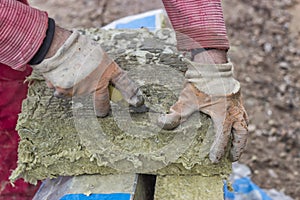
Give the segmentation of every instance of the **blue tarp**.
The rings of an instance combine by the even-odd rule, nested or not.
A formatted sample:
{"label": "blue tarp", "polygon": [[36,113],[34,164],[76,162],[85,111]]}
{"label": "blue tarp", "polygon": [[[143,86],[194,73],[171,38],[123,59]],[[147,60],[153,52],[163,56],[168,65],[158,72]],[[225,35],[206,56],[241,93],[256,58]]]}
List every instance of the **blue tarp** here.
{"label": "blue tarp", "polygon": [[88,196],[83,194],[68,194],[62,197],[60,200],[130,200],[131,195],[126,193],[116,193],[112,194],[92,194]]}
{"label": "blue tarp", "polygon": [[136,29],[144,27],[147,27],[150,31],[155,30],[156,24],[156,17],[155,15],[151,15],[151,16],[144,17],[139,19],[136,19],[126,23],[121,23],[117,24],[115,28],[118,29],[126,29],[124,28],[132,29]]}
{"label": "blue tarp", "polygon": [[232,185],[233,191],[229,191],[227,185],[225,181],[224,185],[224,194],[225,200],[272,200],[264,191],[255,184],[253,183],[249,177],[244,177],[235,180]]}

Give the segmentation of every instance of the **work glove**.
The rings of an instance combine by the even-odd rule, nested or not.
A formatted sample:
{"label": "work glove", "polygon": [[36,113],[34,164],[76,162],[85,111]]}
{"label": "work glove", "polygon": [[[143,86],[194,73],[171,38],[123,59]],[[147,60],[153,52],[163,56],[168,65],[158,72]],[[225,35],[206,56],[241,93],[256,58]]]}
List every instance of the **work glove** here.
{"label": "work glove", "polygon": [[110,107],[109,91],[108,87],[111,82],[121,93],[124,99],[131,105],[136,107],[142,105],[144,102],[141,92],[134,83],[120,67],[104,52],[99,43],[95,42],[87,36],[81,35],[75,30],[70,36],[52,57],[46,59],[41,63],[37,65],[33,65],[32,68],[40,72],[45,78],[48,86],[55,89],[54,96],[65,98],[63,97],[82,96],[94,93],[94,104],[96,115],[100,117],[104,117],[109,113]]}
{"label": "work glove", "polygon": [[215,132],[215,137],[212,145],[210,149],[209,157],[211,161],[215,163],[219,162],[225,153],[228,142],[231,140],[231,149],[230,153],[232,162],[238,160],[246,144],[247,136],[248,132],[247,127],[248,120],[246,112],[242,104],[239,82],[233,78],[233,66],[231,63],[223,64],[211,64],[206,65],[193,62],[186,59],[185,60],[188,64],[188,69],[185,75],[186,79],[186,82],[177,102],[171,107],[169,113],[159,117],[158,124],[164,129],[170,130],[176,128],[181,123],[185,121],[196,111],[200,111],[209,115],[212,119]]}

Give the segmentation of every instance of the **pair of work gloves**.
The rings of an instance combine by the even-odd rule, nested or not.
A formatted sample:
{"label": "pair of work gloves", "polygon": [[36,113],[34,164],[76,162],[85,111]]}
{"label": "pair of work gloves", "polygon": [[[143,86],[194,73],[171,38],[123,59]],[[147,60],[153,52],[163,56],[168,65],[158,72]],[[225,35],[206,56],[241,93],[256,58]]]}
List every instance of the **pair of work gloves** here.
{"label": "pair of work gloves", "polygon": [[[238,81],[233,78],[233,67],[231,63],[223,64],[201,64],[187,60],[189,66],[185,75],[186,81],[183,89],[178,100],[170,109],[169,113],[159,117],[158,124],[162,128],[171,130],[175,128],[183,122],[187,120],[189,116],[196,112],[200,111],[209,115],[212,119],[216,134],[212,145],[210,151],[209,157],[212,162],[219,162],[225,153],[230,139],[231,141],[231,148],[230,153],[232,162],[238,160],[245,146],[247,138],[247,116],[241,100],[240,89],[240,85]],[[37,65],[31,67],[41,72],[45,78],[49,87],[55,89],[54,95],[58,97],[68,97],[84,95],[94,93],[94,97],[95,111],[97,116],[104,117],[109,113],[110,107],[110,98],[108,86],[111,82],[121,93],[124,99],[131,105],[137,107],[143,105],[144,101],[141,91],[120,67],[106,54],[98,43],[75,31],[69,34],[68,38],[64,41],[60,41],[62,44],[53,55]]]}

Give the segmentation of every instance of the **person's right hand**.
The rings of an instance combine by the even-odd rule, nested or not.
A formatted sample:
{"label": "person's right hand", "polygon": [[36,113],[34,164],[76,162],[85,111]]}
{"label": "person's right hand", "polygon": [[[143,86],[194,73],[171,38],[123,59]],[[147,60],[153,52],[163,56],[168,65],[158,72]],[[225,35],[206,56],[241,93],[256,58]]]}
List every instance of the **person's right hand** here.
{"label": "person's right hand", "polygon": [[54,96],[59,97],[67,97],[87,95],[93,93],[94,93],[94,102],[96,115],[100,117],[104,117],[109,113],[110,103],[108,86],[110,82],[120,91],[124,99],[131,105],[136,107],[142,105],[144,101],[141,91],[138,88],[122,69],[104,52],[99,43],[95,42],[87,36],[80,35],[78,32],[74,31],[58,49],[54,55],[37,65],[33,65],[32,68],[42,73],[46,80],[48,86],[55,89]]}

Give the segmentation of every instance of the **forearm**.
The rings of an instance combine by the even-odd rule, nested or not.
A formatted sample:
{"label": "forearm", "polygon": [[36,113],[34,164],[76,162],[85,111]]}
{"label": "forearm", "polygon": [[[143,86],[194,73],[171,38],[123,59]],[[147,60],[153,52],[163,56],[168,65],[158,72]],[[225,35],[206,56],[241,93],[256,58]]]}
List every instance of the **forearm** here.
{"label": "forearm", "polygon": [[188,2],[185,0],[163,0],[165,7],[173,27],[175,29],[178,43],[178,48],[181,50],[189,50],[199,48],[213,48],[225,50],[229,49],[229,43],[227,38],[226,31],[221,4],[221,0],[189,0]]}
{"label": "forearm", "polygon": [[15,69],[19,69],[23,66],[27,64],[34,56],[37,52],[42,44],[45,37],[48,26],[48,18],[47,13],[38,10],[30,7],[24,4],[14,0],[0,0],[0,22],[1,20],[0,29],[0,62],[9,66]]}

